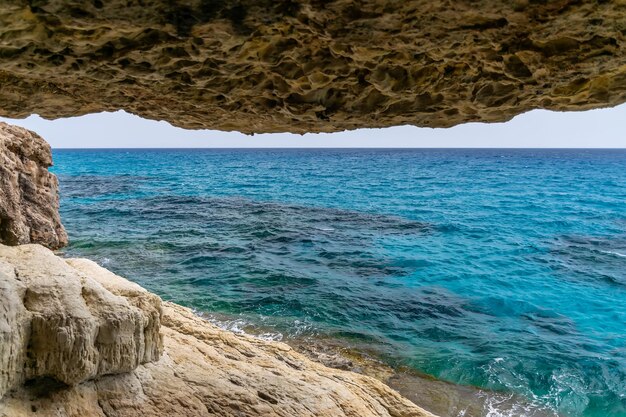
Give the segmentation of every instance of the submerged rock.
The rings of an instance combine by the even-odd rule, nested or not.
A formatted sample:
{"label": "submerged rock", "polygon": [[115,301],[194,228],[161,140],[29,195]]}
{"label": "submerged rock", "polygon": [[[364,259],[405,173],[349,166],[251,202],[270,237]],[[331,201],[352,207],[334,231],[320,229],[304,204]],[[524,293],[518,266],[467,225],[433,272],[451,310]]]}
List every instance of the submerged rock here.
{"label": "submerged rock", "polygon": [[265,341],[219,329],[186,308],[159,300],[157,296],[87,260],[58,258],[50,251],[38,245],[10,247],[0,245],[0,417],[44,416],[65,417],[194,416],[265,416],[366,417],[370,416],[433,417],[379,381],[366,376],[326,367],[308,359],[285,344]]}
{"label": "submerged rock", "polygon": [[58,213],[59,203],[57,178],[47,170],[53,164],[50,146],[38,135],[25,129],[0,122],[0,243],[11,245],[30,243],[38,243],[53,249],[67,245],[68,238]]}
{"label": "submerged rock", "polygon": [[0,7],[0,116],[23,117],[36,113],[48,119],[123,109],[146,118],[166,120],[180,127],[261,132],[314,132],[408,124],[440,128],[475,121],[504,121],[530,109],[581,110],[615,105],[626,101],[626,5],[623,0],[603,1],[534,1],[352,0],[98,0],[88,1],[46,0],[36,1],[4,0]]}

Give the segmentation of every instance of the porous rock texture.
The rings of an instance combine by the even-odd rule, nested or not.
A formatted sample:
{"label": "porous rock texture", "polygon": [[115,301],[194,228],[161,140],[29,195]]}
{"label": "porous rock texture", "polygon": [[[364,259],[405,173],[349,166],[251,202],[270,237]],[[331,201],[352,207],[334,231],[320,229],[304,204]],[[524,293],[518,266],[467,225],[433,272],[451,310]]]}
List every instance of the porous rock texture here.
{"label": "porous rock texture", "polygon": [[50,146],[38,135],[25,129],[0,122],[0,243],[11,245],[30,243],[38,243],[56,249],[66,245],[68,239],[58,213],[59,203],[57,178],[47,170],[53,164]]}
{"label": "porous rock texture", "polygon": [[265,341],[219,329],[184,307],[161,301],[157,296],[87,260],[58,258],[51,251],[38,245],[11,247],[0,245],[0,417],[44,416],[53,417],[250,416],[372,417],[376,416],[413,417],[434,417],[378,381],[366,376],[327,367],[307,359],[285,344]]}
{"label": "porous rock texture", "polygon": [[444,127],[471,121],[503,121],[530,109],[581,110],[615,105],[626,101],[626,0],[482,0],[470,1],[424,0],[3,0],[0,4],[0,116],[21,117],[36,113],[49,119],[122,109],[146,118],[164,120],[181,127],[236,130],[248,133],[288,131],[301,133],[408,124],[421,126]]}
{"label": "porous rock texture", "polygon": [[103,275],[100,283],[54,255],[50,250],[38,245],[12,247],[0,245],[0,398],[10,390],[21,386],[28,381],[35,385],[48,384],[74,385],[104,375],[130,372],[143,363],[158,360],[162,352],[162,338],[160,334],[161,302],[160,298],[129,282],[123,282],[113,293],[105,288],[107,276]]}

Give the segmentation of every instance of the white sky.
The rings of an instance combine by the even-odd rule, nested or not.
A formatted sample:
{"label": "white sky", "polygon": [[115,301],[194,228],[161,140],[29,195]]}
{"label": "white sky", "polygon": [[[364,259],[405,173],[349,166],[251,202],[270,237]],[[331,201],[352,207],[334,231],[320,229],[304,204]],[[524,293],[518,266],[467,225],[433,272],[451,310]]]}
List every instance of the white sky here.
{"label": "white sky", "polygon": [[42,136],[55,148],[199,148],[224,147],[228,148],[293,147],[361,147],[409,148],[414,147],[452,147],[549,148],[626,148],[626,104],[614,108],[579,112],[562,113],[537,110],[521,115],[506,123],[489,124],[471,123],[447,129],[420,128],[405,126],[383,129],[367,129],[329,134],[308,134],[303,136],[290,134],[264,134],[249,136],[237,133],[213,131],[189,131],[173,127],[167,123],[145,120],[124,112],[94,114],[80,117],[48,121],[36,116],[21,120],[0,118],[4,121],[34,130]]}

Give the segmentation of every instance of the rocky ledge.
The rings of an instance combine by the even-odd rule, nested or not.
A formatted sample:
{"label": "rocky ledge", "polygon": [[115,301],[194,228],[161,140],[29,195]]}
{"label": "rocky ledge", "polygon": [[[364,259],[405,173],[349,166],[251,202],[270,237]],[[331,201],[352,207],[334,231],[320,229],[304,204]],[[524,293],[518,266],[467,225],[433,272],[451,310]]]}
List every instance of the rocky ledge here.
{"label": "rocky ledge", "polygon": [[203,320],[186,308],[160,300],[157,296],[85,259],[61,259],[39,244],[11,247],[0,245],[0,417],[41,416],[62,417],[199,416],[306,416],[327,417],[354,416],[434,417],[377,380],[351,372],[328,368],[301,355],[285,344],[265,341],[224,331]]}
{"label": "rocky ledge", "polygon": [[50,146],[39,135],[25,129],[0,122],[0,243],[11,245],[30,243],[38,243],[56,249],[66,245],[68,239],[58,213],[59,203],[57,178],[47,170],[53,164]]}
{"label": "rocky ledge", "polygon": [[185,128],[235,130],[249,133],[287,131],[302,133],[407,124],[440,127],[475,121],[504,121],[530,109],[579,110],[616,105],[626,101],[626,2],[622,0],[489,0],[467,1],[421,0],[91,0],[3,0],[0,4],[0,116],[23,117],[36,113],[50,119],[123,109],[146,118],[164,120]]}

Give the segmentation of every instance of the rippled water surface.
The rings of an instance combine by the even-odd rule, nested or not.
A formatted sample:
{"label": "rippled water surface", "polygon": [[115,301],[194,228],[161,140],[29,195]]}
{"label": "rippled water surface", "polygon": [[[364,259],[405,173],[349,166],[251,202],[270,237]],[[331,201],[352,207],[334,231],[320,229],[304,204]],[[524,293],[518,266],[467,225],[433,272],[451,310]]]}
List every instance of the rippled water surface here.
{"label": "rippled water surface", "polygon": [[[393,366],[406,366],[448,381],[524,397],[532,407],[518,415],[547,407],[564,416],[626,416],[626,151],[491,150],[56,150],[54,172],[59,175],[62,195],[61,212],[72,242],[67,254],[88,257],[154,291],[169,300],[259,326],[278,337],[324,336],[368,347]],[[484,411],[496,417],[506,411]]]}

